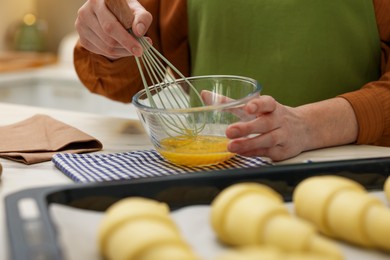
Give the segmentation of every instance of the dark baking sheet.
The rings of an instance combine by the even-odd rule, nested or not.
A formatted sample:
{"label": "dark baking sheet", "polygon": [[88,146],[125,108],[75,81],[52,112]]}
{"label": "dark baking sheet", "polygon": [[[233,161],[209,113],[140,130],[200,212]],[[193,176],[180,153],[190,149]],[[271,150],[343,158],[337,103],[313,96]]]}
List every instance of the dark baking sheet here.
{"label": "dark baking sheet", "polygon": [[[7,230],[11,259],[63,259],[60,245],[57,240],[56,228],[50,216],[48,208],[50,204],[55,203],[83,209],[102,211],[120,199],[131,196],[141,196],[151,198],[165,202],[170,206],[172,210],[186,206],[201,204],[209,204],[220,191],[233,183],[250,181],[266,184],[278,191],[286,201],[290,201],[292,193],[296,185],[305,178],[316,175],[340,175],[354,180],[362,184],[369,190],[382,190],[384,182],[390,174],[390,157],[366,159],[284,165],[244,169],[225,170],[209,172],[200,172],[164,177],[146,178],[117,182],[86,184],[76,184],[53,187],[30,189],[8,195],[5,199],[5,207]],[[20,209],[21,202],[27,200],[36,207],[36,213],[25,216]]]}

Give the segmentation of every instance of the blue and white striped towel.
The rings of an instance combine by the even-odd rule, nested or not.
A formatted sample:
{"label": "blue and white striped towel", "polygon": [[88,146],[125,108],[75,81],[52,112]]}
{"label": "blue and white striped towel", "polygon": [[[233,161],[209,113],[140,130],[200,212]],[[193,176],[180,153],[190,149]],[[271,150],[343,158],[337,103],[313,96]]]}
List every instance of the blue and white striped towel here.
{"label": "blue and white striped towel", "polygon": [[153,150],[146,150],[144,151],[135,151],[122,153],[104,154],[82,154],[60,153],[54,155],[52,160],[56,167],[62,171],[66,176],[70,177],[73,181],[81,183],[109,181],[122,180],[126,180],[135,178],[150,177],[173,175],[181,174],[190,172],[218,170],[238,168],[246,168],[262,166],[271,164],[261,157],[248,157],[236,156],[225,162],[217,165],[197,167],[189,167],[176,165],[167,161],[159,155],[157,151]]}

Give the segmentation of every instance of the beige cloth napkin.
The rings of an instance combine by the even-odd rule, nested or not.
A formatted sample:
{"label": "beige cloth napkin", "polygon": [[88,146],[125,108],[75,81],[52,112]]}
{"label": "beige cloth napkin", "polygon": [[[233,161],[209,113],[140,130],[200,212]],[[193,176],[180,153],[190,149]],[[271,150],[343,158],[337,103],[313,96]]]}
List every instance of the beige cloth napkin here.
{"label": "beige cloth napkin", "polygon": [[103,147],[101,142],[93,137],[71,126],[57,120],[47,115],[38,114],[20,122],[6,126],[0,127],[0,157],[27,164],[32,164],[46,161],[50,161],[53,155],[60,152],[73,153],[83,153],[97,151],[101,150]]}

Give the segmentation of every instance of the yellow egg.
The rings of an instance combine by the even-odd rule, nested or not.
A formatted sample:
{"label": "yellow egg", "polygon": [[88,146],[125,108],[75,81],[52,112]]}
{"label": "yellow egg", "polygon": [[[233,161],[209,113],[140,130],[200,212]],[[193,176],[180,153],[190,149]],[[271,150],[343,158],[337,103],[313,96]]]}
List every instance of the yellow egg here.
{"label": "yellow egg", "polygon": [[169,161],[176,164],[190,166],[201,166],[217,164],[232,158],[235,154],[228,151],[227,149],[227,145],[229,141],[226,137],[216,136],[209,136],[202,135],[198,136],[185,136],[169,137],[160,141],[161,148],[158,150],[161,155]]}

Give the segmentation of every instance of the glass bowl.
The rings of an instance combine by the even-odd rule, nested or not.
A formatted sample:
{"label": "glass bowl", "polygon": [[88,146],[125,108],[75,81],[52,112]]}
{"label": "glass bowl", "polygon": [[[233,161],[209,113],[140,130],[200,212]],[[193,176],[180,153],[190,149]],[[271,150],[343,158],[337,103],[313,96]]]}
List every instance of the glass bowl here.
{"label": "glass bowl", "polygon": [[217,164],[229,159],[236,155],[227,150],[228,139],[225,133],[227,127],[234,122],[254,120],[255,116],[247,114],[241,109],[248,101],[260,95],[261,87],[257,81],[253,79],[239,76],[211,75],[185,78],[177,80],[173,83],[161,83],[140,91],[133,97],[132,102],[136,109],[139,118],[156,150],[167,160],[175,164],[189,166],[201,166]]}

